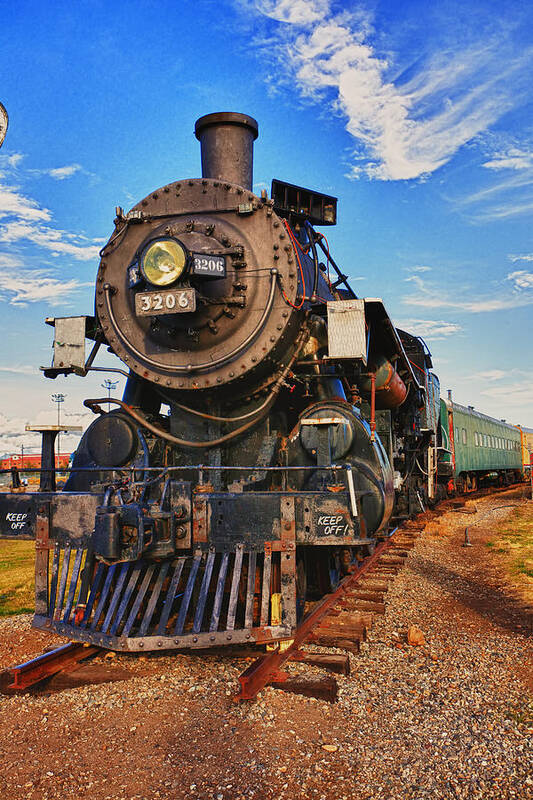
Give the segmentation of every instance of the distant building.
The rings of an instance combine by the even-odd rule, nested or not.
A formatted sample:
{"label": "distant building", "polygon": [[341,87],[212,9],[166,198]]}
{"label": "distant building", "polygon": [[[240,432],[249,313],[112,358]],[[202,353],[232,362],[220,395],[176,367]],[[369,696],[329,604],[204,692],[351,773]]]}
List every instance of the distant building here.
{"label": "distant building", "polygon": [[[41,465],[41,455],[25,454],[11,454],[0,459],[0,470],[11,470],[14,466],[20,470],[35,469],[40,469]],[[64,469],[68,467],[71,453],[62,453],[58,455],[56,454],[55,462],[57,467],[57,461],[59,456],[59,468]]]}

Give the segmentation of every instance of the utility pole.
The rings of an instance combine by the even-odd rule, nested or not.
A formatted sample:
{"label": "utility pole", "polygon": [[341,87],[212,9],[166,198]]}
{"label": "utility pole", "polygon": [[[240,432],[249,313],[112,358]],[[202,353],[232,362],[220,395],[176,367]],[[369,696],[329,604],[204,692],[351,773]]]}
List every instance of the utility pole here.
{"label": "utility pole", "polygon": [[[57,404],[57,423],[58,429],[60,426],[60,412],[61,404],[64,402],[66,395],[61,393],[56,393],[51,395],[51,400]],[[58,430],[57,439],[57,468],[59,471],[60,459],[60,433]]]}
{"label": "utility pole", "polygon": [[111,396],[111,392],[115,390],[118,384],[118,381],[113,381],[109,379],[105,379],[103,383],[101,384],[102,388],[106,389],[108,393],[108,398],[112,397]]}

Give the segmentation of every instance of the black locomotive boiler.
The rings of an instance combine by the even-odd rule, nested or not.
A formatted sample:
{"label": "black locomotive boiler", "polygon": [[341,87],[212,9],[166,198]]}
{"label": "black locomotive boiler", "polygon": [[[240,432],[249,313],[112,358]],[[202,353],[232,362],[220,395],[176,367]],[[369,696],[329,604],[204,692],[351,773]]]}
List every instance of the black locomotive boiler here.
{"label": "black locomotive boiler", "polygon": [[[202,178],[180,180],[155,190],[126,214],[118,207],[113,233],[102,251],[96,282],[94,317],[55,318],[54,364],[45,375],[87,374],[103,344],[123,362],[129,374],[123,400],[91,398],[84,403],[97,414],[74,454],[70,475],[62,491],[54,491],[54,433],[44,433],[43,472],[40,492],[6,496],[23,521],[19,536],[36,534],[36,626],[112,649],[143,650],[217,646],[291,638],[306,601],[330,591],[389,531],[397,518],[404,518],[437,496],[436,464],[439,388],[428,353],[419,339],[394,327],[380,298],[358,298],[330,254],[325,237],[315,228],[336,223],[336,199],[274,179],[270,197],[252,193],[252,151],[259,130],[254,119],[238,113],[217,113],[199,118],[194,131],[201,144]],[[95,343],[85,360],[86,337]]]}

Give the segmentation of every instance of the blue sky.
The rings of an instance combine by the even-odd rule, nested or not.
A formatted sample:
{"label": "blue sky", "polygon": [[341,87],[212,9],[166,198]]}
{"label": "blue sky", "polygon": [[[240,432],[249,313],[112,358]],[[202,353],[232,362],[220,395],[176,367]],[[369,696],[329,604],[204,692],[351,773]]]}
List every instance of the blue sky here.
{"label": "blue sky", "polygon": [[[330,0],[133,0],[121,6],[95,0],[20,1],[1,5],[0,46],[0,97],[11,119],[0,157],[0,316],[4,346],[0,354],[0,453],[38,445],[38,439],[22,432],[26,422],[53,422],[55,412],[50,393],[65,392],[64,412],[72,425],[90,421],[82,411],[83,397],[100,395],[103,376],[46,381],[37,368],[51,362],[52,330],[44,325],[44,317],[91,313],[99,249],[111,233],[115,205],[127,208],[161,184],[200,174],[199,146],[193,134],[194,122],[202,114],[223,110],[244,111],[258,119],[254,180],[257,193],[275,177],[339,196],[338,227],[327,231],[331,249],[360,296],[382,297],[395,321],[426,338],[444,389],[453,388],[455,398],[490,414],[533,427],[532,311],[533,303],[533,32],[531,6],[516,2],[334,2]],[[112,364],[108,355],[99,364]]]}

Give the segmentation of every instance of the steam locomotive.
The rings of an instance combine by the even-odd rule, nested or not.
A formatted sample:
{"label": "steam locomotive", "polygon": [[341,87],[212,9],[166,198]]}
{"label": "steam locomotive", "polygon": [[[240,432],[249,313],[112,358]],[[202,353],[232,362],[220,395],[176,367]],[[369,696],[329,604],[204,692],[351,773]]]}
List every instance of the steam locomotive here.
{"label": "steam locomotive", "polygon": [[[426,347],[419,338],[394,326],[380,298],[358,298],[330,253],[326,237],[316,228],[336,224],[336,198],[274,179],[270,197],[252,193],[253,143],[259,133],[256,120],[239,113],[216,113],[199,118],[194,129],[201,146],[202,178],[182,180],[158,188],[127,213],[117,207],[114,231],[102,250],[96,283],[94,316],[48,319],[55,327],[54,362],[44,375],[87,374],[103,344],[125,364],[128,376],[123,399],[101,398],[85,400],[97,416],[80,441],[64,491],[54,491],[54,430],[43,431],[43,468],[40,492],[3,497],[36,539],[36,626],[116,650],[199,648],[248,642],[262,643],[291,637],[306,601],[330,591],[400,521],[443,496],[452,471],[449,460],[437,456],[451,452],[442,440],[439,384]],[[95,343],[86,359],[85,339]]]}

